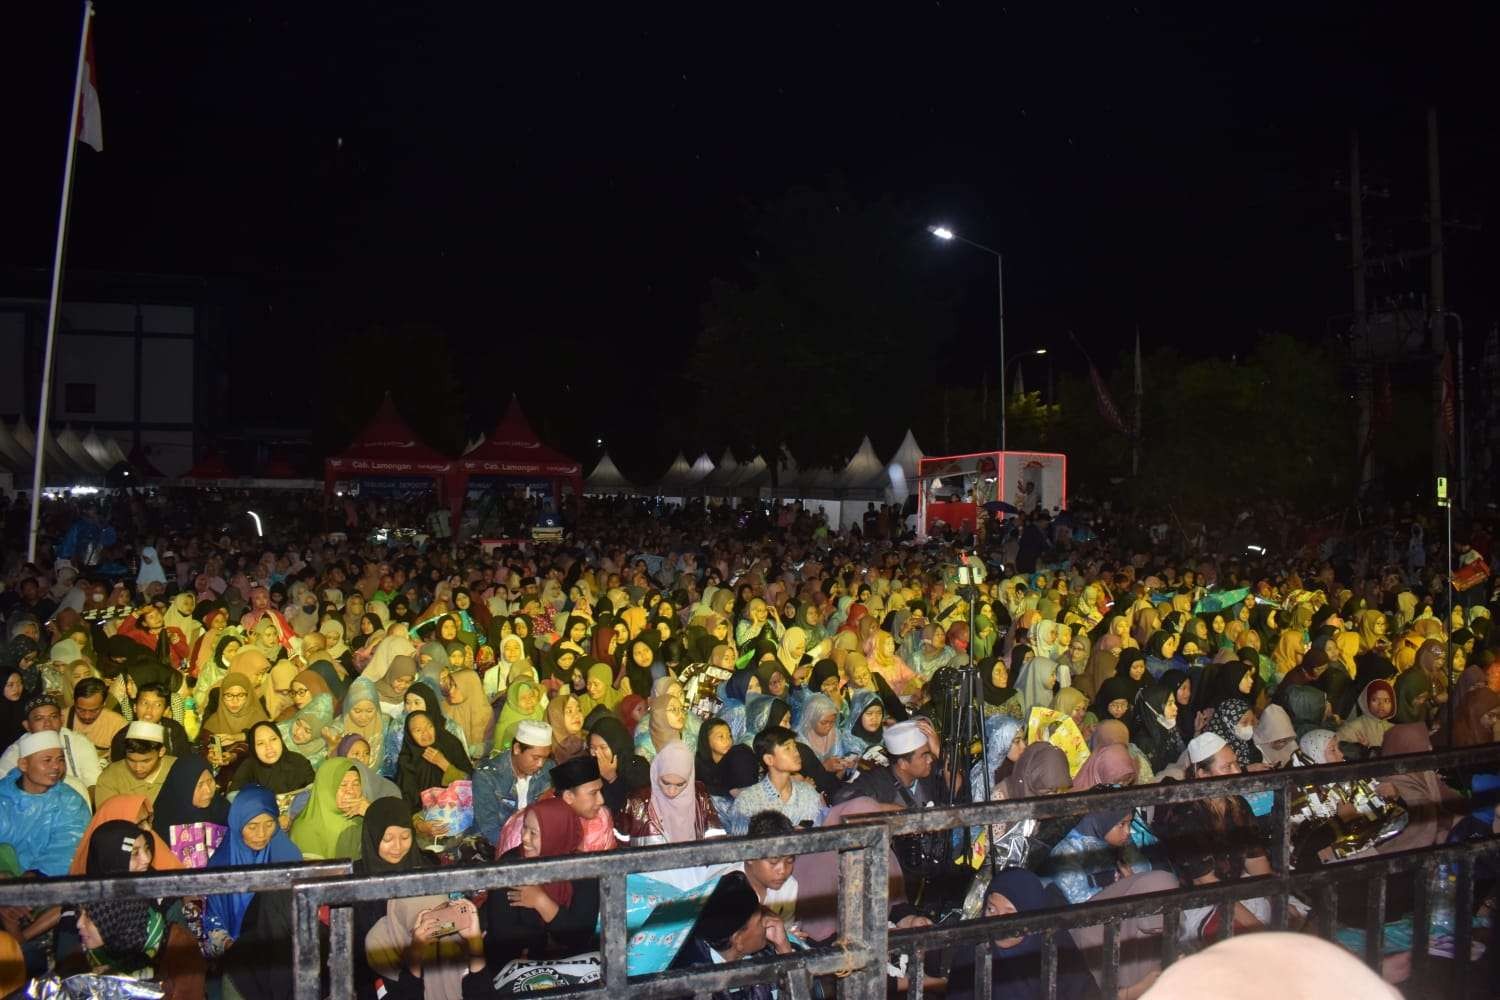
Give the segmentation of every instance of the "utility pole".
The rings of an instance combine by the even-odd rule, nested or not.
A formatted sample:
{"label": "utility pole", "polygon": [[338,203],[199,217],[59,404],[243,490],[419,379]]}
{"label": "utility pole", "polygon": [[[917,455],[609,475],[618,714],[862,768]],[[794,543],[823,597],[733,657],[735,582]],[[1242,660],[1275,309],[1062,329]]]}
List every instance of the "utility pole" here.
{"label": "utility pole", "polygon": [[1437,116],[1435,108],[1428,108],[1426,121],[1428,184],[1429,260],[1428,326],[1430,348],[1433,354],[1432,378],[1433,476],[1441,476],[1447,473],[1449,447],[1443,416],[1444,369],[1447,343],[1443,254],[1443,234]]}

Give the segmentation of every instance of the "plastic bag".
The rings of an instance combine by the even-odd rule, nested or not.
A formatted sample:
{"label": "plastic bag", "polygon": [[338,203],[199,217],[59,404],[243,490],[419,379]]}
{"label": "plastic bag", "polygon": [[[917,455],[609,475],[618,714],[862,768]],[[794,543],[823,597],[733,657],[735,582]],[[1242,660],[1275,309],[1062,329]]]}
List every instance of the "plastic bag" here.
{"label": "plastic bag", "polygon": [[152,982],[119,976],[80,974],[64,979],[56,976],[34,979],[27,984],[25,996],[34,1000],[161,1000],[165,995],[163,988]]}

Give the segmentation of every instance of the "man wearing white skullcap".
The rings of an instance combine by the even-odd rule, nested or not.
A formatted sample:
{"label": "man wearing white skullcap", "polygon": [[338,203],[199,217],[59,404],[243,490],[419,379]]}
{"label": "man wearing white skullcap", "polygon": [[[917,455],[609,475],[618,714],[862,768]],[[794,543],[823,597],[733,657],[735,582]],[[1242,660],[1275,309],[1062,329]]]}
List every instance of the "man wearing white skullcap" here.
{"label": "man wearing white skullcap", "polygon": [[[1238,794],[1158,806],[1153,825],[1180,877],[1201,885],[1272,873],[1264,839],[1247,801]],[[1222,737],[1206,731],[1188,742],[1188,777],[1205,779],[1241,773],[1234,749]],[[1235,933],[1262,929],[1269,918],[1269,902],[1261,897],[1236,903],[1233,918]],[[1205,939],[1212,939],[1218,919],[1213,906],[1184,910],[1183,920]]]}
{"label": "man wearing white skullcap", "polygon": [[66,769],[62,740],[56,731],[43,730],[23,736],[18,743],[19,756],[16,768],[0,778],[0,844],[7,844],[14,850],[22,872],[34,871],[47,876],[66,876],[74,853],[90,818],[89,805],[76,791],[63,782]]}
{"label": "man wearing white skullcap", "polygon": [[166,755],[164,745],[164,729],[160,724],[138,720],[130,723],[126,730],[124,759],[110,764],[101,773],[94,792],[96,809],[109,799],[120,794],[142,794],[153,804],[176,758]]}
{"label": "man wearing white skullcap", "polygon": [[552,729],[546,723],[524,719],[517,727],[515,739],[508,751],[503,751],[479,764],[473,774],[475,832],[493,844],[499,844],[502,827],[513,814],[536,801],[550,785],[550,773],[554,763],[550,760],[553,738]]}
{"label": "man wearing white skullcap", "polygon": [[930,723],[924,719],[913,719],[886,727],[882,739],[883,747],[889,760],[888,766],[871,768],[852,781],[845,784],[834,794],[832,804],[837,804],[856,797],[867,796],[886,804],[896,805],[906,809],[930,806],[940,798],[939,789],[932,776],[937,757],[932,748]]}

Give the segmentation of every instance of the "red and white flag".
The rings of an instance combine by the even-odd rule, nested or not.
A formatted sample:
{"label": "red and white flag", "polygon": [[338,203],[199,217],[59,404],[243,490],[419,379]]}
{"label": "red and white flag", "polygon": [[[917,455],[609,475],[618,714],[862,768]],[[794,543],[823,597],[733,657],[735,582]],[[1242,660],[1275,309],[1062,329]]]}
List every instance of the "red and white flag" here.
{"label": "red and white flag", "polygon": [[76,128],[76,138],[102,153],[102,121],[99,95],[97,87],[97,78],[92,30],[92,18],[89,18],[85,43],[85,61]]}

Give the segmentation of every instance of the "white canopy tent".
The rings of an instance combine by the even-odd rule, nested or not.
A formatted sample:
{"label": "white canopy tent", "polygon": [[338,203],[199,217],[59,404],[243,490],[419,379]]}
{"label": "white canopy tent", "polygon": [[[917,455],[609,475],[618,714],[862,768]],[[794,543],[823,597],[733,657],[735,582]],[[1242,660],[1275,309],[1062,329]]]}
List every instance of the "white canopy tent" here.
{"label": "white canopy tent", "polygon": [[704,496],[723,497],[731,495],[730,487],[738,477],[740,466],[731,449],[727,448],[719,463],[710,474],[700,481],[697,491],[701,491]]}
{"label": "white canopy tent", "polygon": [[656,483],[652,491],[658,495],[670,498],[681,498],[693,481],[693,469],[688,463],[683,453],[679,452],[662,476]]}
{"label": "white canopy tent", "polygon": [[584,493],[588,495],[601,495],[631,493],[637,492],[634,486],[627,481],[607,452],[584,481]]}
{"label": "white canopy tent", "polygon": [[918,462],[926,456],[918,445],[910,428],[887,467],[890,480],[891,497],[893,502],[902,503],[910,496],[917,479]]}

